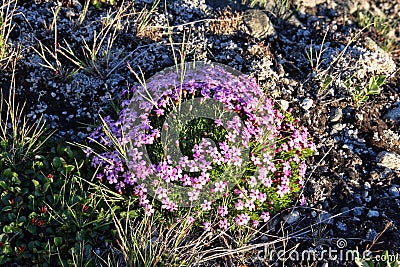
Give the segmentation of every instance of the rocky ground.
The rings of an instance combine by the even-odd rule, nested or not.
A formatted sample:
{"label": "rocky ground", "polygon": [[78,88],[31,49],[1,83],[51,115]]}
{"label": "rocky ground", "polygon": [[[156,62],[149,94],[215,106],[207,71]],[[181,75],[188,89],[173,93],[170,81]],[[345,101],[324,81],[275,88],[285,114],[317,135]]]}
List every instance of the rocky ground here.
{"label": "rocky ground", "polygon": [[[256,77],[272,97],[286,109],[291,108],[309,130],[317,145],[319,152],[310,160],[309,178],[304,194],[308,201],[306,206],[285,212],[273,219],[265,231],[274,236],[292,236],[287,246],[301,245],[298,250],[313,249],[318,250],[335,245],[340,238],[346,238],[346,249],[370,250],[379,253],[385,250],[400,253],[400,84],[398,69],[400,60],[400,27],[395,24],[400,10],[400,2],[394,1],[293,0],[283,4],[280,0],[266,1],[266,5],[251,5],[225,0],[181,0],[161,2],[155,9],[151,10],[152,0],[128,1],[100,9],[89,7],[85,17],[80,16],[85,7],[83,0],[58,1],[19,1],[12,22],[14,26],[8,41],[10,48],[19,53],[14,80],[19,101],[27,101],[26,111],[29,118],[36,119],[42,116],[57,133],[69,140],[84,140],[90,130],[89,124],[95,124],[99,112],[105,114],[122,90],[138,82],[126,66],[127,62],[136,73],[142,70],[146,79],[161,70],[174,64],[174,55],[184,54],[187,60],[206,60],[226,64],[246,74]],[[379,94],[373,95],[364,103],[357,103],[352,96],[368,87],[369,78],[385,74],[386,80]],[[388,21],[390,32],[369,27],[361,31],[363,19],[362,14],[370,14]],[[8,88],[12,73],[9,65],[0,72],[0,88]],[[333,261],[334,266],[344,266],[343,262]],[[262,266],[261,261],[255,261],[255,266]],[[254,243],[266,241],[265,236]]]}

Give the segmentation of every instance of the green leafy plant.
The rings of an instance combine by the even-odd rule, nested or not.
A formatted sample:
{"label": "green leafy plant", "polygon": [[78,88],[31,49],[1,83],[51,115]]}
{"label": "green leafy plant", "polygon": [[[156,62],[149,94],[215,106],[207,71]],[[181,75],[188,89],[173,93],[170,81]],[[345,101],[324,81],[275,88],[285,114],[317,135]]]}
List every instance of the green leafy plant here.
{"label": "green leafy plant", "polygon": [[88,161],[81,150],[74,151],[69,147],[61,143],[48,143],[52,134],[47,134],[45,125],[40,119],[36,122],[29,122],[23,114],[23,108],[15,100],[14,79],[8,94],[8,100],[4,100],[2,95],[0,105],[1,120],[0,125],[0,258],[0,264],[13,262],[30,266],[38,265],[47,266],[75,264],[75,266],[82,265],[76,263],[91,263],[93,246],[100,246],[110,235],[109,226],[111,222],[110,213],[105,207],[99,194],[95,195],[96,189],[79,176],[93,177],[87,167]]}
{"label": "green leafy plant", "polygon": [[90,0],[90,4],[94,6],[96,8],[100,8],[104,5],[108,6],[112,6],[115,5],[116,1],[117,0]]}
{"label": "green leafy plant", "polygon": [[351,95],[357,106],[358,108],[362,105],[368,100],[371,95],[376,95],[380,93],[382,88],[381,88],[385,83],[386,79],[386,75],[380,75],[378,76],[373,76],[369,79],[368,83],[364,86],[358,85],[353,83],[352,78],[353,76],[346,80],[345,84],[350,90]]}
{"label": "green leafy plant", "polygon": [[82,152],[74,151],[69,147],[59,143],[37,152],[35,158],[5,169],[0,174],[0,231],[0,263],[15,262],[28,265],[51,266],[57,265],[66,266],[70,264],[78,266],[92,262],[93,252],[93,247],[101,247],[106,240],[111,240],[109,226],[111,222],[110,213],[102,204],[101,197],[96,197],[95,190],[76,175],[83,175],[84,163]]}

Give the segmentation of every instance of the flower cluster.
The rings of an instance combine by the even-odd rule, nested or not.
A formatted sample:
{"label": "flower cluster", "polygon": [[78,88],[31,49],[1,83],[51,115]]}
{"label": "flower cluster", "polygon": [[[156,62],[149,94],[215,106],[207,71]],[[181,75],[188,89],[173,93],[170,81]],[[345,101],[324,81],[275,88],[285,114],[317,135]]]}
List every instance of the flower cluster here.
{"label": "flower cluster", "polygon": [[[212,229],[211,220],[217,220],[219,229],[227,230],[231,225],[256,227],[262,222],[268,221],[271,214],[290,205],[304,184],[306,169],[305,158],[313,153],[315,148],[306,129],[298,125],[298,120],[293,118],[289,112],[282,112],[275,108],[273,101],[265,96],[255,80],[243,75],[235,75],[216,65],[188,71],[182,80],[177,73],[163,73],[150,80],[146,85],[123,93],[135,95],[130,99],[122,102],[122,108],[116,121],[108,117],[104,118],[104,124],[91,134],[91,141],[111,149],[96,154],[91,148],[87,150],[88,156],[93,154],[92,165],[99,169],[98,178],[114,185],[120,193],[134,192],[147,215],[154,213],[156,207],[175,214],[181,207],[196,206],[195,216],[187,217],[188,223],[201,222],[205,230]],[[178,134],[169,139],[164,137],[175,130]],[[189,117],[193,108],[198,114],[198,118]],[[187,109],[183,108],[183,103],[189,103]],[[209,110],[215,115],[207,115]],[[179,116],[171,115],[179,112]]]}

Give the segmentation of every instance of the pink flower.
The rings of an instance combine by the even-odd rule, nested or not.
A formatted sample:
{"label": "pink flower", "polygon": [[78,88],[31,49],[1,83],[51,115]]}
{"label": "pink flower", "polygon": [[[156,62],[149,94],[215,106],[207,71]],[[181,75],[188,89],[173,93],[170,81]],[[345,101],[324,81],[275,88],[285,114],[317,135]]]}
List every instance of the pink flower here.
{"label": "pink flower", "polygon": [[244,208],[244,203],[240,200],[238,200],[235,204],[236,209],[239,210],[243,210]]}
{"label": "pink flower", "polygon": [[212,228],[211,227],[211,223],[206,221],[206,222],[203,223],[203,228],[205,232],[206,230],[206,232],[211,230]]}
{"label": "pink flower", "polygon": [[203,204],[201,204],[201,206],[203,210],[204,211],[211,210],[211,206],[212,202],[210,201],[204,200]]}
{"label": "pink flower", "polygon": [[195,222],[195,218],[191,217],[193,216],[188,216],[187,218],[187,222],[189,225]]}
{"label": "pink flower", "polygon": [[253,220],[252,222],[252,226],[255,228],[257,228],[259,226],[260,222],[257,220]]}
{"label": "pink flower", "polygon": [[307,167],[305,163],[303,161],[299,166],[298,174],[300,177],[304,177],[306,172]]}
{"label": "pink flower", "polygon": [[154,213],[155,210],[151,207],[153,206],[149,204],[145,206],[145,215],[150,216]]}
{"label": "pink flower", "polygon": [[266,222],[270,220],[270,216],[269,212],[262,212],[261,217],[260,215],[261,220],[262,218],[264,222]]}
{"label": "pink flower", "polygon": [[223,219],[219,221],[219,226],[221,230],[227,230],[229,228],[230,224],[226,218]]}
{"label": "pink flower", "polygon": [[217,119],[214,121],[217,126],[223,126],[223,121],[220,117],[219,119]]}
{"label": "pink flower", "polygon": [[144,206],[149,203],[149,201],[146,196],[147,195],[144,195],[140,197],[139,200],[139,204],[142,206]]}
{"label": "pink flower", "polygon": [[255,210],[255,206],[254,202],[250,199],[248,199],[245,204],[245,207],[248,208],[249,211],[251,211]]}
{"label": "pink flower", "polygon": [[249,186],[251,187],[255,187],[257,184],[257,179],[253,176],[248,177],[250,178],[248,182]]}
{"label": "pink flower", "polygon": [[250,216],[246,213],[242,214],[241,214],[237,216],[234,220],[235,222],[238,226],[242,226],[247,225],[250,219]]}
{"label": "pink flower", "polygon": [[279,197],[283,197],[286,194],[290,193],[290,189],[288,185],[286,184],[281,184],[278,188],[277,195],[278,193]]}
{"label": "pink flower", "polygon": [[228,208],[225,206],[219,206],[218,213],[219,214],[223,217],[227,215],[228,213]]}
{"label": "pink flower", "polygon": [[255,156],[254,155],[253,153],[251,156],[251,161],[252,161],[254,165],[258,166],[262,164],[259,158]]}
{"label": "pink flower", "polygon": [[299,199],[300,205],[301,206],[303,206],[307,204],[306,198],[303,196]]}
{"label": "pink flower", "polygon": [[199,196],[200,192],[199,190],[193,190],[195,191],[190,191],[187,193],[189,197],[190,202],[191,201],[194,201],[198,199],[198,194]]}
{"label": "pink flower", "polygon": [[215,192],[219,192],[223,193],[226,186],[225,182],[221,181],[217,182],[216,181],[214,190]]}

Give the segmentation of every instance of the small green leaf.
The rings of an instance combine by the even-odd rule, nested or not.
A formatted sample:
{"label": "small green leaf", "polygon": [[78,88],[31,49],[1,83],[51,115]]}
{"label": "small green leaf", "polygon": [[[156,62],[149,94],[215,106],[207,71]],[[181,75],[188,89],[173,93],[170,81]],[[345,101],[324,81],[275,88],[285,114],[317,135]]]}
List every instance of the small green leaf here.
{"label": "small green leaf", "polygon": [[10,221],[15,221],[16,219],[16,215],[13,213],[8,213],[8,215],[7,216]]}
{"label": "small green leaf", "polygon": [[12,207],[8,205],[9,206],[5,206],[2,210],[2,212],[11,211],[12,209]]}
{"label": "small green leaf", "polygon": [[45,183],[43,186],[42,191],[43,193],[47,191],[50,186],[50,183]]}
{"label": "small green leaf", "polygon": [[0,187],[1,187],[5,190],[9,189],[8,188],[8,187],[5,181],[0,181]]}
{"label": "small green leaf", "polygon": [[3,232],[6,233],[13,233],[14,229],[14,227],[9,225],[5,225],[3,228]]}
{"label": "small green leaf", "polygon": [[10,170],[12,169],[9,168],[3,171],[3,176],[4,176],[8,178],[18,177],[18,174]]}
{"label": "small green leaf", "polygon": [[54,159],[53,157],[53,164],[54,168],[59,168],[65,165],[66,163],[64,159],[59,157],[55,157]]}
{"label": "small green leaf", "polygon": [[63,241],[62,237],[54,237],[54,244],[58,247],[60,247],[62,245],[62,241]]}
{"label": "small green leaf", "polygon": [[70,147],[68,146],[64,148],[64,152],[67,154],[70,159],[74,158],[74,154]]}
{"label": "small green leaf", "polygon": [[32,180],[33,183],[35,187],[41,186],[40,185],[40,183],[36,180]]}
{"label": "small green leaf", "polygon": [[65,168],[67,173],[71,172],[76,168],[72,165],[67,165]]}

